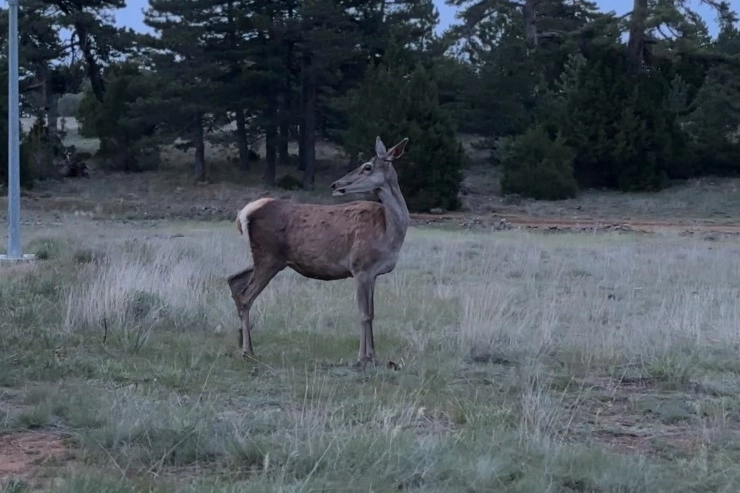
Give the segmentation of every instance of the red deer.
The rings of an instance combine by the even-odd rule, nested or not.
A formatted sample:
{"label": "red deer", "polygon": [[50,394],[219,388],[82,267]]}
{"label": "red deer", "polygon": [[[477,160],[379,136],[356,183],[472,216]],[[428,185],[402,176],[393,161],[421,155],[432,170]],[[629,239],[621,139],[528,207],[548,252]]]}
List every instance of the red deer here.
{"label": "red deer", "polygon": [[281,199],[261,198],[248,203],[238,214],[236,221],[238,232],[248,235],[253,261],[253,266],[229,277],[228,282],[241,322],[241,349],[243,357],[254,356],[250,331],[249,312],[255,300],[277,273],[288,267],[308,278],[326,281],[355,278],[361,329],[358,363],[375,362],[375,352],[373,336],[374,290],[377,277],[390,272],[395,268],[410,220],[409,212],[398,183],[397,174],[391,162],[403,156],[408,137],[388,150],[378,136],[375,145],[375,156],[330,185],[334,196],[357,193],[376,192],[379,202],[364,200],[332,205],[306,204]]}

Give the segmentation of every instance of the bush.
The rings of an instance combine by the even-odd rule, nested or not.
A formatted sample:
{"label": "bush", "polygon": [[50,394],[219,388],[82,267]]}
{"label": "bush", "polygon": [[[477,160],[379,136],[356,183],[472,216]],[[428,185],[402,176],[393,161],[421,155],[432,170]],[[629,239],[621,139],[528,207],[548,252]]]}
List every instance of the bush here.
{"label": "bush", "polygon": [[[48,178],[54,175],[54,159],[58,149],[46,138],[46,125],[40,120],[36,120],[32,128],[22,138],[19,151],[20,186],[25,189],[32,189],[34,185],[34,180]],[[0,173],[0,183],[7,184],[8,180],[8,146],[3,144],[0,148],[0,160],[3,164]],[[7,119],[0,121],[0,134],[7,135]]]}
{"label": "bush", "polygon": [[370,148],[378,134],[389,147],[406,137],[410,138],[406,153],[396,166],[400,186],[410,211],[427,211],[433,208],[456,210],[460,205],[458,194],[465,158],[462,146],[457,142],[452,125],[440,107],[436,82],[429,72],[419,65],[412,69],[404,65],[400,51],[390,46],[382,62],[368,69],[361,85],[354,95],[350,105],[350,127],[345,139],[347,151],[355,155]]}
{"label": "bush", "polygon": [[[409,137],[408,155],[396,165],[400,185],[410,211],[428,211],[434,208],[446,210],[456,210],[461,206],[458,194],[459,186],[462,176],[462,166],[465,158],[463,149],[446,127],[437,125],[424,128],[412,121],[401,135]],[[386,140],[390,141],[392,137],[388,135]]]}
{"label": "bush", "polygon": [[280,178],[277,182],[277,187],[282,189],[289,190],[298,190],[303,189],[302,182],[290,174],[286,174]]}
{"label": "bush", "polygon": [[573,174],[574,150],[565,144],[564,140],[559,133],[553,140],[543,125],[537,125],[520,136],[513,139],[501,158],[505,171],[501,183],[503,194],[516,194],[542,200],[557,200],[575,197],[577,193],[577,184]]}

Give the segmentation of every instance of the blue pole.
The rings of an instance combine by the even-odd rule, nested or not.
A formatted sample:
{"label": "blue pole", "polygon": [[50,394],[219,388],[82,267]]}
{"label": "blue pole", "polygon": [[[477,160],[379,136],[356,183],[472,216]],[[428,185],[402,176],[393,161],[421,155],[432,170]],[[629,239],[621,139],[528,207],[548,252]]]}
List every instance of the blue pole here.
{"label": "blue pole", "polygon": [[23,259],[21,248],[20,227],[20,188],[19,151],[20,136],[18,78],[18,0],[8,0],[9,8],[8,71],[8,244],[7,257],[13,259]]}

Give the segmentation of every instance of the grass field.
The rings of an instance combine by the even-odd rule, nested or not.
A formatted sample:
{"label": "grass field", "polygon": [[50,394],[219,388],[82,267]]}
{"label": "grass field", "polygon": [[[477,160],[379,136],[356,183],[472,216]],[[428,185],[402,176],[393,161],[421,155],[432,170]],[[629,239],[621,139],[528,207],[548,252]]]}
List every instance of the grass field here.
{"label": "grass field", "polygon": [[[28,491],[69,492],[394,492],[736,492],[740,486],[740,307],[740,246],[730,238],[683,238],[673,235],[481,233],[411,228],[396,271],[380,279],[376,292],[376,348],[381,359],[401,363],[401,370],[351,368],[360,339],[353,280],[320,283],[287,271],[278,275],[254,306],[256,362],[236,358],[238,321],[224,278],[249,264],[246,246],[230,222],[155,221],[122,223],[65,217],[62,225],[24,229],[25,250],[41,257],[35,264],[0,267],[0,470],[5,479],[3,493]],[[35,444],[36,455],[12,454],[23,441]]]}
{"label": "grass field", "polygon": [[[188,176],[190,155],[172,152],[166,155],[164,173],[134,175],[108,174],[94,168],[90,180],[43,181],[23,196],[23,250],[39,256],[35,264],[0,265],[0,493],[41,492],[79,493],[354,492],[737,492],[740,488],[740,248],[735,237],[706,229],[689,236],[668,224],[680,220],[711,225],[738,224],[738,180],[699,180],[652,195],[587,192],[570,201],[506,203],[497,193],[496,175],[486,166],[467,171],[465,203],[470,212],[492,216],[474,228],[464,216],[441,228],[413,225],[395,271],[380,278],[376,290],[375,345],[382,362],[398,362],[400,370],[352,367],[360,341],[354,281],[319,282],[286,271],[277,276],[253,307],[255,362],[237,356],[238,319],[224,278],[250,264],[247,245],[234,229],[233,216],[246,201],[259,195],[259,172],[194,186]],[[549,220],[658,220],[668,225],[656,234],[608,232],[542,234],[521,230],[495,231],[493,225],[507,215]],[[326,185],[343,173],[342,165],[322,163],[315,191],[281,194],[305,201],[333,202]],[[215,175],[234,176],[227,151],[208,147]],[[66,143],[93,153],[98,143],[76,135],[76,122],[69,120]],[[319,155],[337,161],[328,147]],[[0,197],[0,218],[6,210],[5,196]]]}

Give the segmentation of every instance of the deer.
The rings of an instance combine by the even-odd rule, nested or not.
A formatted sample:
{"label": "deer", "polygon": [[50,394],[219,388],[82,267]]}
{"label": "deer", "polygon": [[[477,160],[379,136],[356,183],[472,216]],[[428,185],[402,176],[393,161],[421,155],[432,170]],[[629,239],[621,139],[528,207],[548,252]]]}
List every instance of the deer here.
{"label": "deer", "polygon": [[278,273],[288,267],[304,277],[325,281],[354,278],[361,331],[356,365],[377,364],[373,334],[374,294],[377,277],[389,273],[395,269],[410,221],[409,211],[400,189],[393,163],[404,154],[408,138],[403,139],[388,150],[378,135],[375,144],[375,156],[331,184],[332,196],[375,192],[378,201],[359,200],[338,204],[318,204],[298,203],[291,200],[263,197],[249,202],[237,213],[236,226],[240,235],[247,235],[252,255],[252,266],[228,277],[227,281],[241,322],[240,343],[242,356],[254,358],[249,312],[256,299]]}

